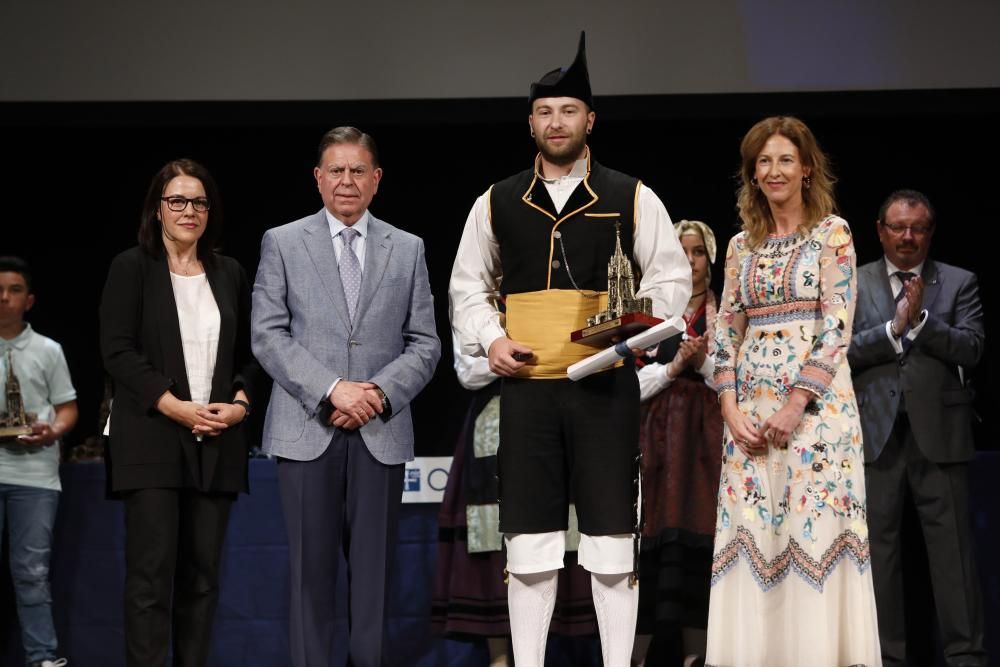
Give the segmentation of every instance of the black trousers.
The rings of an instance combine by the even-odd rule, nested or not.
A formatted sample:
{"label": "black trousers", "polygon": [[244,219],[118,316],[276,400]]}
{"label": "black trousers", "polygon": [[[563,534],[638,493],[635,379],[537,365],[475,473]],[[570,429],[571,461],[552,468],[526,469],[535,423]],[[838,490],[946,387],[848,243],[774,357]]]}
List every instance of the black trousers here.
{"label": "black trousers", "polygon": [[906,664],[905,601],[903,586],[903,539],[901,528],[905,503],[913,502],[920,521],[926,545],[931,581],[946,663],[950,666],[979,666],[987,664],[984,646],[984,618],[980,584],[977,573],[970,521],[967,463],[939,464],[928,460],[919,449],[905,414],[901,414],[879,458],[866,465],[867,505],[873,578],[883,661],[886,666]]}
{"label": "black trousers", "polygon": [[634,366],[630,363],[625,366],[589,376],[577,382],[567,379],[534,379],[504,378],[501,389],[499,467],[500,491],[500,531],[507,533],[542,533],[566,529],[570,497],[575,502],[580,532],[589,535],[610,535],[630,533],[636,529],[638,486],[639,388]]}
{"label": "black trousers", "polygon": [[126,529],[126,573],[124,597],[126,647],[126,662],[129,667],[151,667],[164,665],[172,639],[174,666],[195,667],[205,665],[209,651],[212,628],[219,595],[218,576],[223,544],[234,494],[210,495],[191,488],[175,489],[145,489],[128,492],[124,497]]}

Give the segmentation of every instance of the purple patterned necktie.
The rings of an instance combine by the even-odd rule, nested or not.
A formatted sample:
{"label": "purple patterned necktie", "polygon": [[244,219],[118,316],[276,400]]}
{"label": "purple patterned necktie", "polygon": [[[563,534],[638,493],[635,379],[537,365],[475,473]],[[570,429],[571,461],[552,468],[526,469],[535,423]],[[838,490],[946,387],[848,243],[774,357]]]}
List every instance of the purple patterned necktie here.
{"label": "purple patterned necktie", "polygon": [[916,277],[916,274],[908,271],[897,271],[892,274],[900,281],[901,285],[900,290],[895,297],[895,302],[898,303],[905,295],[905,284],[910,280]]}
{"label": "purple patterned necktie", "polygon": [[362,268],[352,246],[354,241],[360,234],[356,229],[346,228],[340,232],[344,243],[339,262],[339,270],[350,318],[353,320],[359,298],[362,274]]}
{"label": "purple patterned necktie", "polygon": [[[905,286],[908,281],[916,277],[916,274],[908,271],[898,271],[893,274],[900,282],[902,286],[894,299],[897,305],[905,296]],[[900,341],[904,352],[908,352],[914,341],[907,337],[904,331],[904,334]]]}

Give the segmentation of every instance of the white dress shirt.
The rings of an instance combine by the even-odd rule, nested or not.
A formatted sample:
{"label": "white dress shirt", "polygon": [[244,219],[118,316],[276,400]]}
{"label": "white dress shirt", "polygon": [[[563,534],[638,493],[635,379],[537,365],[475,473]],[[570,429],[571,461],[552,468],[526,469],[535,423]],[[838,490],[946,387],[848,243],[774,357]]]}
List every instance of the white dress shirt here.
{"label": "white dress shirt", "polygon": [[[502,280],[499,245],[489,220],[489,190],[476,200],[467,219],[453,267],[449,291],[451,320],[458,335],[461,353],[474,356],[483,356],[495,340],[506,335],[502,318],[492,303]],[[648,186],[640,185],[637,206],[632,255],[643,275],[635,296],[652,298],[653,315],[664,319],[683,312],[691,294],[691,275],[689,265],[664,205]],[[587,160],[576,161],[570,174],[554,179],[541,179],[559,213],[586,174]]]}
{"label": "white dress shirt", "polygon": [[540,174],[538,176],[545,186],[555,207],[556,214],[560,214],[566,203],[576,188],[584,179],[587,173],[587,159],[582,159],[575,162],[569,174],[550,179],[546,178]]}
{"label": "white dress shirt", "polygon": [[474,391],[487,386],[500,377],[489,369],[489,360],[482,356],[475,357],[467,355],[461,353],[457,333],[452,329],[452,335],[454,362],[454,367],[460,385],[466,389]]}
{"label": "white dress shirt", "polygon": [[[918,324],[907,331],[904,336],[897,338],[892,334],[892,318],[886,324],[886,333],[889,340],[896,353],[899,355],[903,354],[902,338],[904,337],[912,341],[916,339],[923,327],[928,315],[927,310],[923,309],[920,315],[920,320]],[[886,257],[885,259],[886,269],[894,301],[903,288],[902,280],[894,274],[902,270],[897,267]],[[922,274],[924,263],[922,262],[909,271],[918,277]]]}
{"label": "white dress shirt", "polygon": [[[354,240],[352,247],[363,271],[365,265],[364,260],[370,213],[366,210],[352,228],[359,232],[359,236]],[[348,227],[332,214],[329,210],[324,208],[324,212],[328,222],[334,247],[335,255],[339,265],[340,258],[344,245],[344,239],[339,233]]]}

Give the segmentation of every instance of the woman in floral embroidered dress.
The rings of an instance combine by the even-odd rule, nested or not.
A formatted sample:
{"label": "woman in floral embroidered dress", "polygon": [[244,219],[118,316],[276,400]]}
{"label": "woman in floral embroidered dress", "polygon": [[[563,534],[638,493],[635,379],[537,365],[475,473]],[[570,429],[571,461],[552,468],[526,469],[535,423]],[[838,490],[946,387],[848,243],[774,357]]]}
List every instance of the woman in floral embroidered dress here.
{"label": "woman in floral embroidered dress", "polygon": [[810,130],[798,118],[772,117],[757,123],[742,140],[738,207],[744,230],[732,239],[727,250],[724,288],[715,331],[715,375],[725,427],[710,599],[707,664],[731,667],[836,667],[881,665],[869,555],[861,429],[846,354],[856,302],[855,253],[848,223],[833,214],[835,206],[827,161]]}

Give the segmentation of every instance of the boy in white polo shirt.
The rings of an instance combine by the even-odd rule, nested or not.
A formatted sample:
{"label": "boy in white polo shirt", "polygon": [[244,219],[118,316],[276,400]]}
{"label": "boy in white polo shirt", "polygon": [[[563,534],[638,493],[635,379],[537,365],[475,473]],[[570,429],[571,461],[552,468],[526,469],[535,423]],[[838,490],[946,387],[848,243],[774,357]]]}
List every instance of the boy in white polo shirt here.
{"label": "boy in white polo shirt", "polygon": [[[78,414],[75,392],[61,346],[54,341],[33,331],[23,316],[35,304],[30,270],[26,262],[16,257],[0,257],[0,397],[5,397],[9,372],[17,378],[25,411],[37,415],[30,434],[0,441],[0,537],[6,524],[9,540],[10,563],[26,660],[29,667],[60,667],[68,662],[56,657],[57,642],[51,611],[51,598],[48,574],[54,524],[61,486],[59,476],[59,439],[74,427]],[[1,400],[0,409],[6,409],[6,400]]]}

